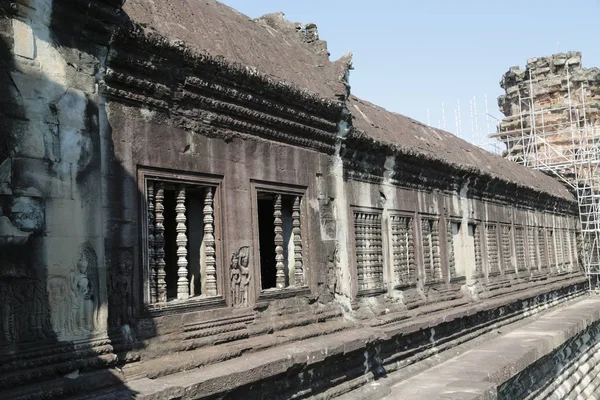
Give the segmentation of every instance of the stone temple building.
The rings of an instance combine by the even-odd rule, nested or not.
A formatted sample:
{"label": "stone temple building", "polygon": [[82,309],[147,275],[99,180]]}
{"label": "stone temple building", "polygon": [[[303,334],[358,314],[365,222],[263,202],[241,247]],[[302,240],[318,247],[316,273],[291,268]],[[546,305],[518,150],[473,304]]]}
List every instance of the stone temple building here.
{"label": "stone temple building", "polygon": [[[572,373],[583,364],[593,374],[599,301],[583,298],[587,284],[579,263],[577,203],[565,186],[551,177],[486,152],[454,136],[355,97],[350,90],[351,55],[332,62],[315,26],[289,22],[279,13],[251,19],[213,0],[17,0],[0,4],[0,399],[117,398],[168,399],[231,398],[376,398],[423,389],[422,393],[454,393],[455,398],[523,398],[525,392],[541,396],[556,388],[593,392],[590,375]],[[513,333],[510,347],[502,333],[521,325],[522,333]],[[450,367],[450,357],[463,352],[469,359]],[[475,346],[489,346],[487,351],[467,352]]]}

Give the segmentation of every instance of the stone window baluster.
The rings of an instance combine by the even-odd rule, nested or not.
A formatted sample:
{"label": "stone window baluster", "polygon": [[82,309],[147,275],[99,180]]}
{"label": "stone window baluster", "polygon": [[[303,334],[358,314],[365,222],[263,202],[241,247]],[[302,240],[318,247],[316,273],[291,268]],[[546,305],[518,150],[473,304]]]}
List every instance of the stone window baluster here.
{"label": "stone window baluster", "polygon": [[[456,277],[456,262],[454,248],[454,236],[452,228],[452,222],[447,220],[446,227],[446,231],[447,241],[446,239],[448,258],[448,269],[449,275],[451,279]],[[440,269],[440,275],[435,277],[438,279],[442,279],[441,268]]]}
{"label": "stone window baluster", "polygon": [[425,280],[428,284],[432,279],[432,269],[431,246],[431,235],[430,224],[429,220],[423,219],[421,220],[422,236],[422,241],[424,260],[424,264]]}
{"label": "stone window baluster", "polygon": [[155,257],[155,242],[154,238],[155,226],[155,206],[154,181],[148,181],[147,198],[148,220],[148,253],[149,275],[150,299],[151,304],[157,302],[157,289],[156,278],[157,280]]}
{"label": "stone window baluster", "polygon": [[177,252],[176,252],[178,259],[177,264],[178,268],[177,273],[178,277],[177,286],[177,299],[183,300],[189,298],[188,264],[187,257],[187,241],[188,243],[186,228],[186,207],[185,203],[186,197],[186,189],[184,184],[177,185],[176,205],[175,209],[176,213],[176,235]]}
{"label": "stone window baluster", "polygon": [[206,189],[203,213],[204,215],[203,221],[204,225],[205,256],[206,258],[206,296],[217,296],[216,264],[216,258],[214,230],[214,215],[213,198],[214,200],[213,188],[210,187]]}
{"label": "stone window baluster", "polygon": [[275,247],[276,275],[276,287],[280,289],[285,288],[285,271],[283,251],[283,243],[282,212],[282,196],[278,194],[275,195],[274,212],[274,227],[275,237],[274,241]]}
{"label": "stone window baluster", "polygon": [[292,212],[293,241],[294,243],[294,254],[295,268],[294,272],[295,278],[295,286],[304,286],[304,274],[303,270],[302,249],[301,225],[300,216],[300,196],[296,196],[294,200]]}
{"label": "stone window baluster", "polygon": [[163,216],[164,207],[163,203],[164,199],[164,185],[162,182],[158,182],[156,186],[155,203],[155,247],[157,286],[157,302],[161,303],[167,301],[167,290],[165,278],[166,277],[165,266],[165,252],[164,248],[165,244],[164,231],[164,214]]}
{"label": "stone window baluster", "polygon": [[477,276],[483,275],[482,257],[481,246],[481,225],[473,225],[474,235],[474,240],[475,262],[475,269]]}
{"label": "stone window baluster", "polygon": [[408,255],[409,259],[408,278],[409,282],[413,283],[416,282],[417,276],[417,268],[415,258],[415,244],[414,237],[413,220],[409,218],[408,221]]}

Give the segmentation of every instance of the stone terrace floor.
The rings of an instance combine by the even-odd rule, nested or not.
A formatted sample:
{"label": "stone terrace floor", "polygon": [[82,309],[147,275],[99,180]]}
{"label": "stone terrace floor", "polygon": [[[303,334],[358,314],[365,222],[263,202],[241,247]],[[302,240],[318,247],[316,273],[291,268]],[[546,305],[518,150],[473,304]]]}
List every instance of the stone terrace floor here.
{"label": "stone terrace floor", "polygon": [[454,350],[454,356],[408,378],[404,370],[373,382],[354,391],[341,396],[337,400],[380,399],[388,400],[429,399],[454,399],[458,400],[485,399],[497,399],[497,387],[534,362],[551,353],[568,339],[582,332],[589,326],[600,318],[600,296],[591,296],[580,300],[539,316],[535,316],[525,320],[516,327],[506,326],[502,328],[499,335],[463,352],[458,349]]}

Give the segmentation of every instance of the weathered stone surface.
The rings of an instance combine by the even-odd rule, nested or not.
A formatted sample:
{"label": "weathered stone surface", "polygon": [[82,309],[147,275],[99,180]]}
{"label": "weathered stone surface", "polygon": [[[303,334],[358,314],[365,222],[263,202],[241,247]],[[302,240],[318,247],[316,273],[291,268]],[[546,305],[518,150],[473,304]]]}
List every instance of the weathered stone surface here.
{"label": "weathered stone surface", "polygon": [[0,3],[0,130],[0,187],[0,398],[61,398],[72,396],[163,398],[220,396],[240,398],[334,397],[380,377],[485,334],[491,330],[581,295],[586,283],[579,270],[575,232],[577,207],[572,195],[551,178],[488,155],[445,132],[431,129],[349,95],[350,55],[332,63],[315,26],[290,23],[280,14],[271,14],[254,21],[215,1],[183,2],[175,12],[170,1],[95,1],[33,0],[10,9]]}

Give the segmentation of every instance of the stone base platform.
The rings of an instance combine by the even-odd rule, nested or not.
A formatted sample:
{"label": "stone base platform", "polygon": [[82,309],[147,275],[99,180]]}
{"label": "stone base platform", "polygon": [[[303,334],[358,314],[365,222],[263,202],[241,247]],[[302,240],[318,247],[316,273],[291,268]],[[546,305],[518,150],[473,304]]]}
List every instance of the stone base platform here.
{"label": "stone base platform", "polygon": [[[399,319],[390,314],[376,323],[355,321],[349,316],[344,320],[323,322],[235,342],[135,363],[133,368],[111,369],[73,378],[75,382],[90,382],[89,387],[70,399],[96,398],[109,399],[137,398],[146,400],[173,399],[292,399],[369,398],[369,391],[376,398],[403,395],[403,381],[433,384],[427,393],[434,397],[437,390],[456,391],[468,388],[468,395],[492,395],[498,386],[510,379],[600,318],[600,300],[585,297],[586,279],[578,276],[523,291],[500,296],[478,302],[433,310],[417,309]],[[422,374],[434,374],[440,368],[444,369],[444,379],[421,379]],[[469,368],[479,371],[489,367],[492,379],[487,381],[481,373],[470,375]],[[106,387],[92,384],[102,379],[120,382]],[[457,357],[474,357],[463,363],[447,364]],[[211,362],[199,366],[197,350]],[[462,384],[460,379],[475,382],[471,387]],[[486,357],[487,352],[496,352],[501,357]],[[492,341],[505,339],[504,343],[491,345]],[[531,332],[529,337],[516,328]],[[318,335],[319,330],[332,333]],[[450,365],[446,371],[442,365]],[[337,329],[330,324],[339,324]]]}

